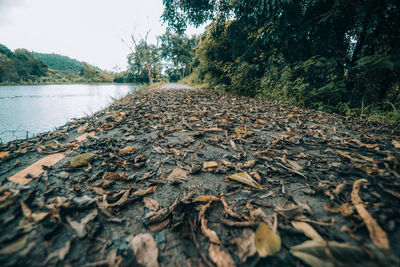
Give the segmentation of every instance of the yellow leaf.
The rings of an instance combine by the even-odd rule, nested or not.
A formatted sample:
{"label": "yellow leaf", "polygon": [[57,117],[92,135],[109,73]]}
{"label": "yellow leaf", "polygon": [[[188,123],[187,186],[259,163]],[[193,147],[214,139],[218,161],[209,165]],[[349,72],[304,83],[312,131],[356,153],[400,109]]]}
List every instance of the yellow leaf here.
{"label": "yellow leaf", "polygon": [[268,225],[262,222],[261,222],[258,227],[256,231],[255,243],[256,249],[260,257],[265,257],[271,255],[273,255],[281,250],[281,241],[280,236],[272,231]]}
{"label": "yellow leaf", "polygon": [[304,222],[292,221],[291,223],[293,227],[299,231],[304,233],[304,235],[310,238],[315,241],[320,242],[324,242],[324,240],[312,226]]}
{"label": "yellow leaf", "polygon": [[190,117],[189,120],[192,121],[197,121],[200,120],[196,117]]}
{"label": "yellow leaf", "polygon": [[0,152],[0,159],[8,156],[10,153],[9,151],[3,151],[5,152]]}
{"label": "yellow leaf", "polygon": [[205,169],[214,168],[218,167],[218,163],[214,161],[208,161],[210,162],[205,162],[204,161],[203,166]]}
{"label": "yellow leaf", "polygon": [[294,114],[289,114],[288,113],[287,118],[290,118],[294,117]]}
{"label": "yellow leaf", "polygon": [[228,176],[227,178],[243,183],[258,189],[262,190],[264,188],[254,180],[250,175],[245,172],[240,172],[242,173],[238,173]]}
{"label": "yellow leaf", "polygon": [[120,150],[118,153],[119,154],[124,154],[133,152],[137,149],[136,148],[132,146],[129,146],[125,147],[126,148]]}
{"label": "yellow leaf", "polygon": [[76,156],[72,158],[70,165],[75,168],[75,167],[79,167],[88,165],[88,163],[89,163],[95,158],[95,154],[91,153],[85,153],[77,155]]}
{"label": "yellow leaf", "polygon": [[219,199],[219,198],[213,195],[201,195],[193,199],[193,202],[201,202],[218,201]]}

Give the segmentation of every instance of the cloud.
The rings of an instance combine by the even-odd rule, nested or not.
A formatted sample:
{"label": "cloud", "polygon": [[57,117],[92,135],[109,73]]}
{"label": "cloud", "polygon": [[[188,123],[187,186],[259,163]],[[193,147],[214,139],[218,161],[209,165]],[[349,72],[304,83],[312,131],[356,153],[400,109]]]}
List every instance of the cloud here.
{"label": "cloud", "polygon": [[0,26],[8,22],[8,14],[11,8],[22,6],[26,0],[0,0]]}

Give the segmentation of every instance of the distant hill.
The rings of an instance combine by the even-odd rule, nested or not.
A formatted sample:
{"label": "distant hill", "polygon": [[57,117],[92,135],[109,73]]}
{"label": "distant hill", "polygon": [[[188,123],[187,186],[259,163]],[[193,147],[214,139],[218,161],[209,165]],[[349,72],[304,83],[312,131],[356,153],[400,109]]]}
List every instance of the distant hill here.
{"label": "distant hill", "polygon": [[57,54],[49,54],[32,52],[34,56],[41,60],[43,62],[50,68],[58,71],[64,74],[68,74],[72,73],[77,74],[84,68],[84,63],[66,56],[64,56]]}

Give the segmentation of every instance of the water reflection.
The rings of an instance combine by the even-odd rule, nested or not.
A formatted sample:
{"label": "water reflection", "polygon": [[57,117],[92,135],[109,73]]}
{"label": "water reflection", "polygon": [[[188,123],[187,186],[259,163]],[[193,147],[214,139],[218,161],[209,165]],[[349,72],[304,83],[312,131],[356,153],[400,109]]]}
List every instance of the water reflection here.
{"label": "water reflection", "polygon": [[44,85],[22,86],[0,86],[0,138],[3,143],[16,139],[26,138],[26,132],[28,131],[30,135],[51,130],[66,123],[69,119],[82,117],[93,113],[104,108],[116,99],[120,98],[139,87],[135,85],[91,85],[75,84],[73,85]]}

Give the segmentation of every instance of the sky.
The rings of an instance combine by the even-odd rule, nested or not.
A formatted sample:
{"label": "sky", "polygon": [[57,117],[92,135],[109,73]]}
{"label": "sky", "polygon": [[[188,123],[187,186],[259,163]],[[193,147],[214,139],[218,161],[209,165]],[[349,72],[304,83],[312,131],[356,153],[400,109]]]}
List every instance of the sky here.
{"label": "sky", "polygon": [[[163,10],[162,0],[0,0],[0,43],[13,50],[17,48],[25,48],[30,51],[61,54],[94,65],[103,69],[114,70],[116,66],[122,70],[126,69],[127,61],[126,57],[129,53],[129,48],[122,42],[121,38],[130,43],[132,32],[137,38],[144,35],[151,29],[148,40],[152,43],[156,43],[156,36],[165,33],[166,25],[162,25],[161,17]],[[200,34],[204,28],[196,29],[188,27],[187,34]]]}

